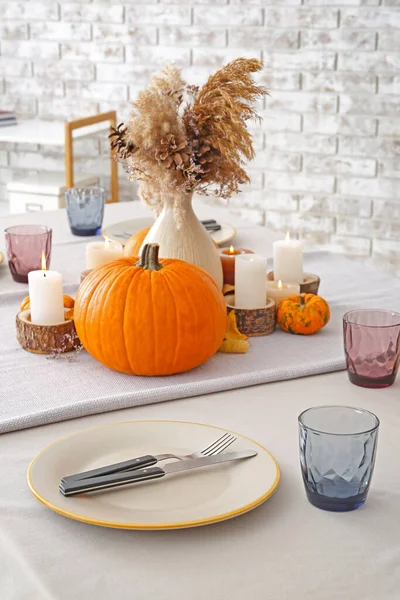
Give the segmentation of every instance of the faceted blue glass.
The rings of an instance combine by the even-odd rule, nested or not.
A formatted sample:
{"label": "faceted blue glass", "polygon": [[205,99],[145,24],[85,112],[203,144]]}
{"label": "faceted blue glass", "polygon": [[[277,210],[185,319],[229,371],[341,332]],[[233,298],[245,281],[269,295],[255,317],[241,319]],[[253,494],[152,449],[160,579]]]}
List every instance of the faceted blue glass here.
{"label": "faceted blue glass", "polygon": [[321,509],[340,512],[357,509],[364,504],[368,493],[375,462],[379,420],[373,413],[362,409],[340,406],[321,406],[306,410],[299,417],[300,460],[303,479],[307,496],[311,503]]}
{"label": "faceted blue glass", "polygon": [[73,234],[79,236],[87,236],[98,235],[101,231],[104,211],[105,197],[105,193],[104,189],[97,187],[89,187],[85,188],[70,188],[65,191],[65,195],[67,214],[70,227]]}

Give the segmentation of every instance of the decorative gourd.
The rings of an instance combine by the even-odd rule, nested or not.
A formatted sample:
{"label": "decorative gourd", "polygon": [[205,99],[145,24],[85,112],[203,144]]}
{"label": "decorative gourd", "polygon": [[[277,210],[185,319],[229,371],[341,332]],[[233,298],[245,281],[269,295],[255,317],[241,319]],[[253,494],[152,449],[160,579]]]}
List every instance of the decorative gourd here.
{"label": "decorative gourd", "polygon": [[138,257],[140,254],[140,250],[144,240],[150,230],[150,226],[142,229],[136,233],[131,236],[127,242],[124,247],[124,256],[129,257]]}
{"label": "decorative gourd", "polygon": [[140,261],[136,258],[125,258],[107,264],[92,271],[81,284],[75,302],[75,326],[82,345],[95,359],[112,369],[129,374],[152,376],[173,374],[189,370],[202,364],[216,353],[222,342],[226,328],[226,305],[221,292],[212,277],[197,267],[176,259],[158,259],[158,244],[149,244],[144,247]]}
{"label": "decorative gourd", "polygon": [[330,311],[328,303],[322,297],[312,294],[301,294],[288,297],[279,303],[277,310],[277,322],[284,331],[295,334],[309,335],[317,332],[327,324],[330,318]]}

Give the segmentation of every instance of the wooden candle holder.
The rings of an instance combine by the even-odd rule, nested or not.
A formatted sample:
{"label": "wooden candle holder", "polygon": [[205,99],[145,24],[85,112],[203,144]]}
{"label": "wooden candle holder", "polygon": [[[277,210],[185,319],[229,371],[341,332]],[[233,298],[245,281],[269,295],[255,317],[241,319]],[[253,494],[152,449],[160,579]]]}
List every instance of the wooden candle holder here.
{"label": "wooden candle holder", "polygon": [[30,310],[25,310],[16,315],[16,319],[17,339],[24,350],[38,354],[56,354],[68,352],[73,350],[81,344],[75,330],[74,321],[70,319],[55,325],[40,325],[32,323]]}
{"label": "wooden candle holder", "polygon": [[275,300],[266,297],[266,306],[261,308],[247,309],[243,309],[235,307],[234,295],[227,295],[225,298],[227,306],[227,312],[235,311],[236,321],[237,326],[240,332],[250,337],[269,335],[275,330],[276,321]]}
{"label": "wooden candle holder", "polygon": [[[304,277],[303,281],[300,285],[300,293],[309,293],[317,295],[318,293],[320,282],[320,277],[314,274],[304,273]],[[273,271],[267,273],[267,279],[270,281],[274,281],[274,275]]]}

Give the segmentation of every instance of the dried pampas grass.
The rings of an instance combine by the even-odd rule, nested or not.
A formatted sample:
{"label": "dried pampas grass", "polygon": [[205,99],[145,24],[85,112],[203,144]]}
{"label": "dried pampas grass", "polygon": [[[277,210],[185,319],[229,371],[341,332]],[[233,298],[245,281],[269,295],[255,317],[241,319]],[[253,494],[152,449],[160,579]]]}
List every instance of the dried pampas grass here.
{"label": "dried pampas grass", "polygon": [[244,159],[249,160],[254,159],[254,151],[251,136],[247,128],[246,122],[250,119],[260,119],[252,105],[257,99],[267,93],[262,87],[256,85],[252,79],[251,74],[262,69],[262,64],[259,60],[239,58],[230,63],[210,77],[206,83],[200,90],[192,106],[187,108],[184,118],[186,128],[203,145],[209,146],[211,151],[215,155],[215,159],[211,162],[209,171],[202,177],[202,184],[217,183],[220,187],[220,192],[222,196],[230,195],[237,190],[238,184],[251,181],[243,167]]}
{"label": "dried pampas grass", "polygon": [[110,134],[112,150],[125,163],[129,178],[141,180],[140,192],[142,199],[156,209],[163,196],[177,190],[184,195],[195,190],[204,193],[211,192],[226,198],[239,189],[239,184],[251,181],[244,168],[245,162],[254,158],[254,150],[247,123],[250,119],[260,119],[254,108],[254,102],[268,92],[253,81],[252,75],[263,67],[259,60],[239,58],[230,63],[211,76],[202,88],[186,85],[181,76],[180,70],[174,65],[169,65],[152,78],[151,85],[142,91],[133,105],[131,117],[126,125],[121,124]]}

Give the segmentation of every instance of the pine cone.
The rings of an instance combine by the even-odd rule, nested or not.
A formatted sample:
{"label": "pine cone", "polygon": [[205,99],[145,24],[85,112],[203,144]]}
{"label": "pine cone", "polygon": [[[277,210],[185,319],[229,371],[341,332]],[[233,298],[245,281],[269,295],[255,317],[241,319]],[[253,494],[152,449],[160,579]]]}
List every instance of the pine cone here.
{"label": "pine cone", "polygon": [[201,171],[204,173],[208,173],[211,169],[211,164],[216,160],[218,151],[210,145],[207,141],[201,142],[200,143],[198,139],[193,142],[193,151],[195,156],[195,160],[196,164],[200,165]]}
{"label": "pine cone", "polygon": [[125,159],[134,153],[136,149],[133,143],[128,141],[126,137],[127,128],[122,122],[116,127],[118,128],[111,127],[111,132],[109,136],[108,136],[111,141],[110,145],[112,150],[114,151],[119,158]]}
{"label": "pine cone", "polygon": [[185,166],[189,163],[191,151],[184,136],[175,137],[173,134],[168,134],[160,141],[160,146],[156,152],[155,157],[162,165],[168,169],[172,167],[180,167]]}

